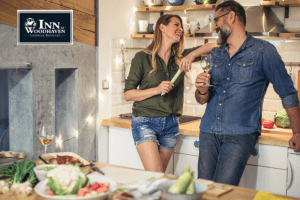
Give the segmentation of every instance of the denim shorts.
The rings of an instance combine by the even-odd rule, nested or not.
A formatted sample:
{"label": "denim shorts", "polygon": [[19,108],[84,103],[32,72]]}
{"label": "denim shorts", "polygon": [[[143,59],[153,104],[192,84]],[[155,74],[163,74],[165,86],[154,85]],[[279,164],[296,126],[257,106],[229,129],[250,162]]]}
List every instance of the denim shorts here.
{"label": "denim shorts", "polygon": [[145,142],[149,141],[156,142],[159,147],[160,148],[165,149],[172,150],[175,148],[177,140],[177,135],[179,135],[179,118],[173,114],[166,117],[145,117],[141,116],[135,117],[133,116],[131,125],[132,129],[132,133],[135,144],[137,146],[142,143]]}

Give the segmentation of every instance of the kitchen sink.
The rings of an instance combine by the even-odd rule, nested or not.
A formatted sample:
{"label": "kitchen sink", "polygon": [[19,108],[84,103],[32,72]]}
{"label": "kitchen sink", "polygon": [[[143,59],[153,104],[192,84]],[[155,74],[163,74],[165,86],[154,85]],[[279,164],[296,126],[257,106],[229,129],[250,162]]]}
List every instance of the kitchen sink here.
{"label": "kitchen sink", "polygon": [[[181,124],[186,123],[197,120],[201,119],[202,118],[198,116],[182,115],[179,118],[179,123]],[[127,114],[122,114],[118,115],[121,117],[119,118],[127,119],[131,119],[132,117],[132,113],[125,113]]]}

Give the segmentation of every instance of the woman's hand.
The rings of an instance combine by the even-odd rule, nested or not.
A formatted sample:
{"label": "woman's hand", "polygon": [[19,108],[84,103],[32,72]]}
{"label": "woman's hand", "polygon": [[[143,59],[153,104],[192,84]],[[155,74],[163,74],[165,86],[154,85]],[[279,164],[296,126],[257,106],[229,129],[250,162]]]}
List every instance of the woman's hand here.
{"label": "woman's hand", "polygon": [[210,85],[210,79],[211,75],[207,73],[203,73],[205,72],[201,73],[196,77],[195,83],[195,87],[203,94],[207,92],[209,87],[203,87],[203,85],[205,85],[207,81]]}
{"label": "woman's hand", "polygon": [[169,93],[169,92],[172,88],[174,85],[171,81],[163,81],[159,84],[160,85],[156,87],[157,91],[157,94],[165,93]]}
{"label": "woman's hand", "polygon": [[191,65],[193,61],[194,61],[196,57],[195,53],[191,52],[191,53],[181,59],[179,66],[179,69],[182,71],[189,72],[187,71],[191,70]]}

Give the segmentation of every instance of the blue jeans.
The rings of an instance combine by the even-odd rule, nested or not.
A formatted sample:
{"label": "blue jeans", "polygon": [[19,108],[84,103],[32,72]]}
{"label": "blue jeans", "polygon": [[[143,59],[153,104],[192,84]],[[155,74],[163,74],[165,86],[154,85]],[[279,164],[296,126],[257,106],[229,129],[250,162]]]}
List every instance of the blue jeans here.
{"label": "blue jeans", "polygon": [[244,134],[225,135],[219,134],[207,133],[200,130],[199,143],[198,177],[198,178],[211,180],[215,182],[233,185],[237,186],[238,185],[249,158],[251,154],[256,143],[258,137],[258,133]]}
{"label": "blue jeans", "polygon": [[135,144],[137,146],[142,143],[149,141],[156,142],[159,148],[171,150],[175,148],[177,141],[177,135],[179,135],[179,118],[172,114],[166,117],[145,117],[141,116],[135,117],[133,116],[131,124],[132,129],[132,133]]}

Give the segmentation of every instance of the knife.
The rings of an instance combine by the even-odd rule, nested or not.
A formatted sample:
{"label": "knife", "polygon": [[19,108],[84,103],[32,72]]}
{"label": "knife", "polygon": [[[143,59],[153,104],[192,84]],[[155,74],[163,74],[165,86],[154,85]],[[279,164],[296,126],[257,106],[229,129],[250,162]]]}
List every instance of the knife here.
{"label": "knife", "polygon": [[103,175],[105,175],[103,171],[98,168],[94,163],[93,161],[88,161],[91,163],[90,166],[93,170],[98,172],[102,174]]}

